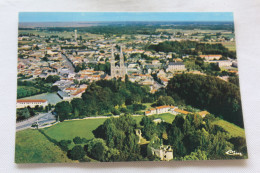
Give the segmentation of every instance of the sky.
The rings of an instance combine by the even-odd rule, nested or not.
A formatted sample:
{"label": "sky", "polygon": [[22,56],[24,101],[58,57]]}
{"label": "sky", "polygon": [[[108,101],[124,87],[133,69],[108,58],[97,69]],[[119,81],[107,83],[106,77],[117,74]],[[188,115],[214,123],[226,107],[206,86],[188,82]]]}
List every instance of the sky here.
{"label": "sky", "polygon": [[225,22],[233,21],[233,12],[19,12],[19,22],[83,22],[90,21],[88,22],[95,21],[227,21]]}

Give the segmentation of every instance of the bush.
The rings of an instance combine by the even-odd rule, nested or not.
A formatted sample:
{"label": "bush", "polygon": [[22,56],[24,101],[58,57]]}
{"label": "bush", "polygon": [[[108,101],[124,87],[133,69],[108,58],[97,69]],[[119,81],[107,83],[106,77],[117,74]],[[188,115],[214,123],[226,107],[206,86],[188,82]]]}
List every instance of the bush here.
{"label": "bush", "polygon": [[78,145],[76,145],[76,146],[72,148],[73,149],[68,152],[68,157],[73,160],[82,160],[84,158],[85,154],[85,152],[82,146]]}
{"label": "bush", "polygon": [[68,151],[68,147],[71,143],[71,140],[61,140],[58,144],[60,148],[64,151]]}
{"label": "bush", "polygon": [[120,111],[118,109],[114,109],[112,112],[113,115],[120,115]]}
{"label": "bush", "polygon": [[81,144],[82,143],[82,139],[81,138],[77,136],[77,137],[74,138],[73,141],[75,144]]}

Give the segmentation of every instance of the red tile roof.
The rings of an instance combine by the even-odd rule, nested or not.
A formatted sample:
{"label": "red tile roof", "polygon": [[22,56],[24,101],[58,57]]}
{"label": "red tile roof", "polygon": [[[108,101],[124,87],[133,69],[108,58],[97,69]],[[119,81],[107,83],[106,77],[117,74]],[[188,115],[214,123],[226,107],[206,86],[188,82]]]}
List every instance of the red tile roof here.
{"label": "red tile roof", "polygon": [[170,108],[169,106],[160,106],[158,107],[155,108],[157,109]]}
{"label": "red tile roof", "polygon": [[21,103],[24,102],[28,103],[33,102],[43,102],[43,103],[47,101],[48,100],[42,99],[21,99],[17,100],[17,103]]}

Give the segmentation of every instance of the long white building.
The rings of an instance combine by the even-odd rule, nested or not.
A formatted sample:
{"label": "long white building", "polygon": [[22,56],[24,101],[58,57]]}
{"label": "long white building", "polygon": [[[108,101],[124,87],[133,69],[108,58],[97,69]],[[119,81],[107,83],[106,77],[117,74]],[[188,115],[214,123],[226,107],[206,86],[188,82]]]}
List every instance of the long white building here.
{"label": "long white building", "polygon": [[19,99],[18,101],[17,99],[16,108],[24,108],[29,106],[29,107],[33,108],[38,105],[38,106],[42,106],[44,107],[48,105],[48,101],[43,99]]}

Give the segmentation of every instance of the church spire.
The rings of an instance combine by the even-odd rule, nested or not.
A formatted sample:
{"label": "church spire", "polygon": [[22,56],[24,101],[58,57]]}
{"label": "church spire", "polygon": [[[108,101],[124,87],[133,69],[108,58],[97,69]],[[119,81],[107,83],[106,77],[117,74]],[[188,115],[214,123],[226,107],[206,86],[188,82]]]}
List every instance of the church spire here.
{"label": "church spire", "polygon": [[112,44],[111,53],[111,65],[114,66],[115,66],[115,62],[114,51],[114,46]]}

